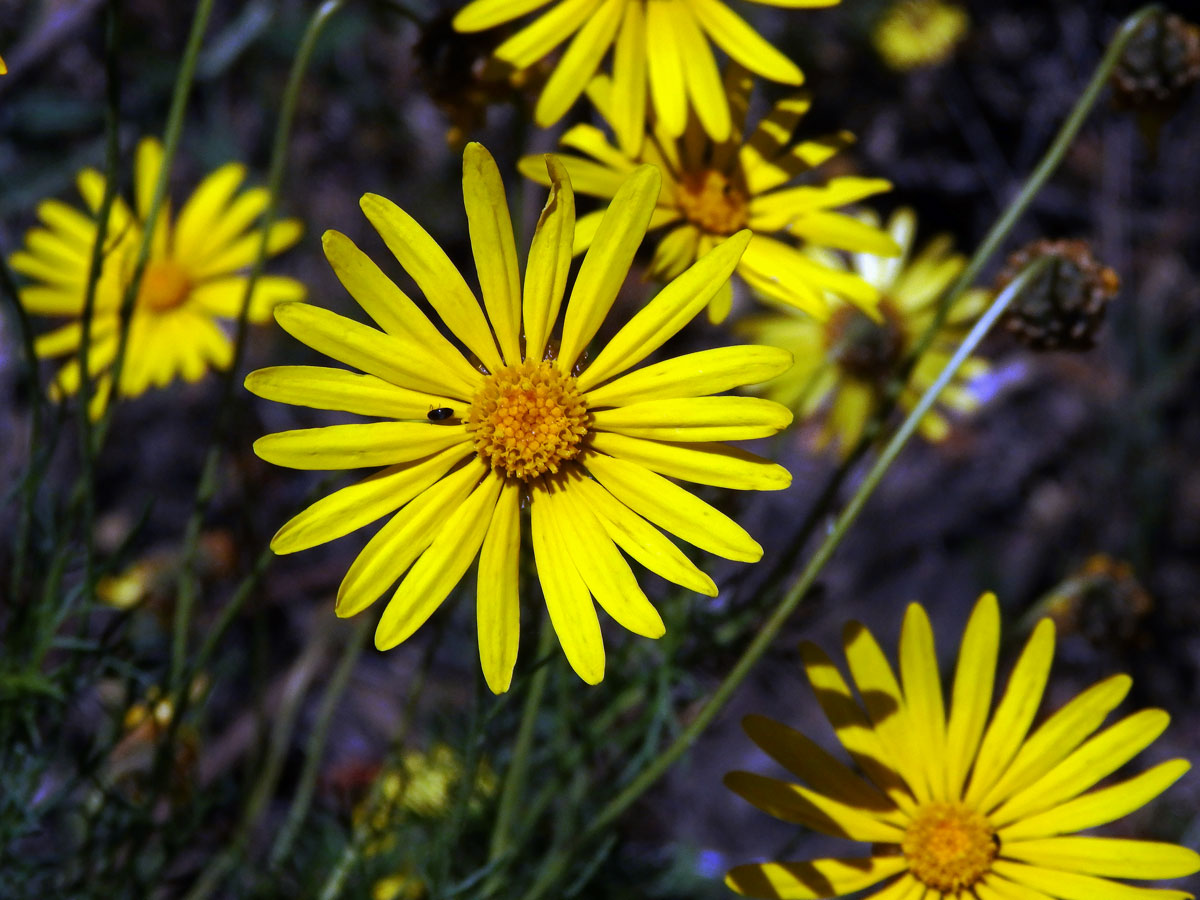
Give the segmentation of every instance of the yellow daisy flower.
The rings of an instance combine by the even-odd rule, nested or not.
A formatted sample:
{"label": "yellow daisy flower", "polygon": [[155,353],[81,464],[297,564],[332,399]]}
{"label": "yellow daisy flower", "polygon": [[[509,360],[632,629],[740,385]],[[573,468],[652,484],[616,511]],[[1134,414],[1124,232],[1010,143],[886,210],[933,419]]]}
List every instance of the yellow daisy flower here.
{"label": "yellow daisy flower", "polygon": [[783,406],[761,399],[710,395],[772,377],[788,367],[791,355],[775,348],[741,347],[706,350],[629,371],[690,322],[732,271],[750,236],[743,231],[717,247],[645,305],[588,361],[583,352],[609,314],[654,209],[661,178],[651,165],[633,171],[601,223],[567,301],[560,339],[549,340],[563,303],[575,224],[571,181],[560,163],[548,156],[552,187],[533,239],[522,288],[505,191],[495,163],[482,145],[471,143],[464,152],[464,199],[484,308],[437,243],[408,215],[383,197],[367,193],[360,203],[367,217],[466,352],[461,351],[345,236],[332,230],[324,235],[325,253],[339,279],[382,331],[308,304],[281,304],[274,314],[284,329],[311,347],[365,373],[289,365],[251,373],[246,387],[266,399],[380,417],[388,421],[297,430],[265,436],[254,444],[257,454],[271,463],[302,469],[389,467],[314,504],[283,526],[271,542],[276,553],[289,553],[323,543],[390,515],[353,564],[338,590],[336,613],[348,617],[365,609],[404,575],[380,618],[375,645],[384,650],[403,642],[427,620],[479,556],[477,599],[478,641],[483,672],[493,692],[507,690],[517,653],[522,507],[529,508],[532,549],[550,618],[571,666],[589,684],[603,679],[605,655],[592,596],[620,626],[654,639],[665,629],[619,549],[668,580],[712,596],[717,588],[658,528],[725,558],[755,561],[763,550],[740,526],[669,479],[742,489],[775,490],[791,483],[786,469],[720,442],[763,437],[785,428],[792,418]]}
{"label": "yellow daisy flower", "polygon": [[989,723],[1000,637],[999,607],[994,596],[986,593],[975,606],[964,634],[947,718],[930,622],[921,605],[910,605],[901,630],[898,679],[874,636],[854,621],[844,631],[845,653],[861,704],[831,659],[810,642],[800,647],[805,670],[819,704],[865,779],[798,732],[763,716],[748,716],[742,723],[752,740],[805,784],[798,784],[745,772],[728,773],[725,784],[765,812],[823,833],[872,845],[870,855],[736,866],[728,873],[725,884],[742,895],[764,898],[834,898],[865,890],[870,900],[969,898],[982,900],[1184,900],[1193,896],[1182,891],[1139,888],[1109,879],[1176,879],[1200,871],[1200,853],[1174,844],[1073,834],[1116,820],[1158,796],[1191,767],[1185,759],[1170,760],[1132,778],[1092,791],[1093,786],[1122,767],[1163,732],[1170,717],[1158,708],[1139,711],[1097,733],[1108,714],[1120,704],[1133,683],[1127,675],[1115,675],[1089,688],[1031,731],[1052,662],[1055,630],[1051,620],[1041,621],[1026,644]]}
{"label": "yellow daisy flower", "polygon": [[898,0],[887,9],[872,33],[872,42],[885,64],[896,71],[904,71],[941,64],[948,60],[969,29],[969,19],[965,10],[957,4],[934,0]]}
{"label": "yellow daisy flower", "polygon": [[[886,180],[842,175],[820,183],[792,184],[795,179],[809,174],[854,139],[846,133],[797,142],[790,138],[812,101],[806,93],[782,99],[744,140],[740,139],[751,81],[740,68],[729,68],[725,77],[735,112],[737,137],[716,144],[705,139],[694,122],[685,139],[676,141],[659,120],[636,157],[611,146],[601,130],[587,123],[575,126],[562,137],[562,146],[587,156],[563,155],[563,162],[579,192],[609,199],[640,162],[659,166],[665,183],[649,227],[667,229],[650,264],[650,276],[669,281],[712,247],[743,227],[754,233],[736,271],[758,293],[825,319],[830,312],[826,292],[842,296],[873,314],[878,290],[856,275],[822,265],[778,236],[798,238],[811,244],[886,255],[899,252],[891,238],[881,230],[835,210],[891,188]],[[611,81],[600,77],[589,90],[599,112],[611,123],[617,107]],[[603,212],[583,216],[576,231],[575,253],[587,248]],[[731,309],[732,289],[728,282],[715,297],[708,314],[713,321],[722,321]],[[549,182],[538,158],[526,156],[518,165],[523,174],[544,184]]]}
{"label": "yellow daisy flower", "polygon": [[[613,124],[624,152],[636,155],[643,139],[648,96],[660,125],[675,138],[685,133],[690,108],[706,132],[716,141],[725,141],[731,134],[731,114],[710,40],[731,58],[766,79],[792,85],[802,84],[803,76],[799,68],[764,39],[721,0],[556,0],[551,9],[498,46],[495,56],[519,69],[530,67],[573,35],[573,39],[544,87],[534,113],[538,125],[545,128],[557,122],[578,99],[612,47],[612,75],[619,102]],[[459,31],[474,32],[512,21],[547,5],[552,0],[472,0],[456,15],[453,25]],[[839,0],[750,0],[765,5],[795,8],[827,7]]]}
{"label": "yellow daisy flower", "polygon": [[[177,377],[196,382],[211,368],[229,367],[233,345],[217,320],[237,318],[245,295],[247,277],[241,273],[257,258],[261,238],[254,225],[268,206],[269,194],[265,187],[238,191],[247,171],[243,165],[231,162],[206,177],[182,208],[174,223],[165,205],[158,218],[149,256],[132,315],[119,395],[136,398],[152,386],[163,387]],[[11,256],[12,267],[36,282],[20,290],[21,304],[33,314],[74,318],[73,322],[39,336],[34,346],[39,357],[69,357],[77,353],[83,332],[81,320],[97,227],[93,217],[99,209],[105,189],[105,176],[90,167],[79,174],[76,183],[93,216],[53,199],[43,201],[36,210],[43,226],[26,233],[24,248]],[[118,350],[120,307],[136,263],[136,255],[163,156],[159,141],[147,137],[137,147],[134,171],[134,211],[118,196],[111,209],[101,273],[96,288],[89,355],[90,372],[97,380],[91,414],[99,416],[112,389],[111,367]],[[267,322],[274,303],[304,298],[305,286],[291,278],[265,275],[258,280],[248,313],[251,322]],[[302,229],[298,220],[283,220],[272,225],[267,253],[275,255],[298,242]],[[76,393],[80,380],[79,360],[70,357],[60,369],[51,388],[56,397]]]}
{"label": "yellow daisy flower", "polygon": [[[932,322],[938,300],[967,263],[963,256],[952,252],[952,239],[945,235],[935,238],[910,260],[917,219],[910,209],[900,209],[887,222],[887,231],[903,251],[899,258],[884,260],[869,254],[852,254],[852,269],[880,292],[880,321],[873,321],[851,306],[832,299],[836,309],[830,319],[823,323],[788,308],[748,318],[738,324],[738,331],[753,340],[789,349],[797,361],[790,370],[764,389],[764,394],[796,411],[800,418],[810,418],[824,408],[827,412],[817,443],[820,448],[834,441],[844,454],[854,447],[883,396],[884,386]],[[989,294],[982,289],[965,292],[955,304],[934,341],[917,362],[899,399],[903,409],[909,410],[936,379],[987,302]],[[990,369],[984,359],[971,356],[939,398],[943,407],[958,413],[972,413],[981,402],[968,383]],[[938,441],[947,437],[951,427],[944,413],[932,410],[920,422],[919,431],[927,440]],[[821,257],[828,265],[845,265],[836,256],[827,253]]]}

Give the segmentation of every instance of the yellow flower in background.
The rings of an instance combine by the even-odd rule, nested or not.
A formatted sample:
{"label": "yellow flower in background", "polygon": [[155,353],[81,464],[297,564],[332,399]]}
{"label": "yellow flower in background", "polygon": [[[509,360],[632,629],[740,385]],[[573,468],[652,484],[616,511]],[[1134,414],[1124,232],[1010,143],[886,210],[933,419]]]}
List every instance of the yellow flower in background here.
{"label": "yellow flower in background", "polygon": [[[812,102],[805,93],[782,99],[743,141],[741,135],[751,80],[740,68],[730,68],[725,74],[735,118],[735,137],[720,143],[708,142],[694,125],[687,139],[675,140],[659,121],[635,158],[612,146],[599,128],[585,124],[574,126],[561,138],[562,147],[585,155],[564,154],[561,158],[578,192],[609,199],[639,163],[652,163],[661,169],[664,185],[649,227],[665,229],[649,268],[650,276],[669,281],[713,247],[743,227],[754,233],[736,271],[760,295],[803,309],[818,318],[828,318],[830,307],[825,294],[834,293],[873,313],[879,291],[856,275],[823,265],[781,238],[793,237],[815,245],[889,255],[899,252],[891,238],[878,228],[835,210],[891,188],[885,179],[841,176],[815,183],[795,184],[854,140],[847,132],[793,143],[792,133]],[[611,81],[601,77],[588,89],[600,113],[611,123],[618,103]],[[588,248],[603,211],[583,215],[576,230],[575,253]],[[727,282],[714,298],[708,314],[713,321],[723,321],[730,309],[733,288]],[[518,163],[523,174],[544,184],[549,182],[539,157],[526,157]]]}
{"label": "yellow flower in background", "polygon": [[0,57],[0,75],[7,74],[7,68],[5,63],[2,57]]}
{"label": "yellow flower in background", "polygon": [[427,890],[424,882],[408,868],[378,880],[372,885],[371,900],[422,900],[426,895]]}
{"label": "yellow flower in background", "polygon": [[[801,70],[763,38],[721,0],[556,0],[551,8],[497,47],[495,56],[519,69],[530,67],[574,35],[543,90],[533,115],[538,125],[545,128],[557,122],[578,99],[612,47],[612,77],[618,102],[614,107],[617,116],[610,119],[626,154],[636,154],[642,142],[648,106],[652,107],[660,125],[673,138],[684,134],[690,109],[713,140],[724,141],[731,135],[731,113],[710,40],[731,58],[765,79],[792,85],[803,82]],[[473,0],[453,20],[458,31],[473,32],[510,22],[547,5],[550,0]],[[835,5],[839,0],[750,0],[764,5],[809,8]]]}
{"label": "yellow flower in background", "polygon": [[965,10],[957,4],[934,0],[898,0],[887,9],[873,31],[872,42],[885,64],[894,70],[903,71],[938,65],[949,59],[968,31],[969,19]]}
{"label": "yellow flower in background", "polygon": [[[792,368],[763,389],[764,394],[796,411],[803,420],[825,411],[824,425],[816,440],[820,448],[834,441],[842,453],[851,451],[882,399],[886,383],[910,353],[932,321],[940,297],[967,265],[964,256],[953,252],[950,236],[936,237],[910,260],[917,222],[912,210],[900,209],[887,222],[887,230],[902,250],[901,257],[885,260],[869,254],[853,254],[852,268],[880,292],[880,321],[874,321],[846,303],[837,303],[831,319],[823,323],[788,308],[739,321],[737,331],[750,339],[790,350],[796,361]],[[966,291],[951,309],[941,330],[916,364],[899,399],[902,408],[909,411],[938,376],[989,299],[986,291],[979,289]],[[968,383],[987,372],[990,366],[980,357],[970,357],[938,399],[944,408],[963,414],[975,411],[981,402]],[[919,431],[927,440],[938,441],[948,436],[951,425],[943,413],[932,409],[920,422]],[[830,254],[821,257],[830,265],[839,265],[839,259]]]}
{"label": "yellow flower in background", "polygon": [[1043,619],[1028,640],[996,709],[991,710],[1000,640],[999,608],[994,596],[986,593],[974,608],[963,637],[947,717],[930,621],[921,605],[910,604],[900,636],[899,679],[870,631],[854,621],[844,630],[844,646],[857,697],[830,658],[810,642],[800,647],[808,679],[838,738],[865,778],[798,732],[763,716],[748,716],[742,724],[754,741],[803,785],[742,771],[727,774],[725,784],[764,812],[823,833],[871,845],[870,855],[737,866],[728,873],[725,884],[742,895],[764,898],[834,898],[866,890],[868,900],[975,898],[979,900],[1184,900],[1192,895],[1182,891],[1136,888],[1109,879],[1176,879],[1200,871],[1200,854],[1169,843],[1074,835],[1119,819],[1156,798],[1191,767],[1184,759],[1169,760],[1126,780],[1093,790],[1165,731],[1169,715],[1158,709],[1142,710],[1097,731],[1130,690],[1131,678],[1119,674],[1095,684],[1030,731],[1047,683],[1055,643],[1053,622]]}
{"label": "yellow flower in background", "polygon": [[775,490],[791,483],[784,468],[720,442],[773,435],[792,420],[786,408],[762,399],[710,395],[773,377],[790,365],[790,354],[777,348],[737,347],[707,350],[633,369],[686,325],[729,277],[750,236],[741,232],[714,249],[636,313],[593,357],[583,353],[607,318],[655,207],[661,177],[651,165],[633,171],[600,224],[567,301],[560,339],[551,341],[566,290],[576,220],[570,177],[551,156],[552,188],[531,243],[523,288],[505,192],[496,164],[482,145],[471,143],[464,153],[463,194],[484,306],[436,242],[407,214],[383,197],[367,193],[360,204],[375,229],[465,351],[457,348],[351,240],[333,230],[324,234],[325,253],[341,282],[380,328],[373,328],[309,304],[283,304],[274,313],[282,327],[301,341],[364,374],[323,367],[287,366],[260,370],[247,377],[246,388],[267,399],[382,418],[381,422],[336,425],[266,435],[254,444],[259,457],[297,469],[388,467],[315,503],[284,525],[271,541],[276,553],[291,553],[333,540],[381,518],[390,517],[352,564],[338,591],[336,611],[342,617],[362,612],[401,578],[379,621],[375,646],[386,650],[404,641],[426,621],[479,557],[476,605],[481,667],[493,692],[507,690],[518,650],[521,510],[528,507],[533,555],[551,621],[571,666],[589,684],[604,678],[605,653],[593,599],[624,628],[656,639],[665,628],[620,550],[669,581],[712,596],[717,588],[659,529],[728,559],[757,561],[763,550],[740,526],[669,479],[741,489]]}
{"label": "yellow flower in background", "polygon": [[[254,225],[268,206],[269,192],[263,187],[238,192],[247,172],[243,165],[230,162],[204,179],[173,220],[166,205],[160,212],[130,324],[119,397],[137,397],[152,386],[163,387],[177,377],[196,382],[211,368],[226,368],[232,360],[232,344],[218,320],[238,317],[249,279],[241,273],[257,258],[260,236]],[[12,267],[36,282],[20,290],[21,304],[32,314],[73,318],[73,322],[39,336],[34,346],[39,357],[66,357],[77,353],[84,333],[81,322],[92,255],[98,229],[94,219],[105,191],[105,177],[92,168],[83,170],[76,183],[92,215],[53,199],[41,202],[37,211],[42,224],[26,233],[24,248],[11,256]],[[111,368],[118,350],[120,304],[133,275],[137,251],[163,156],[159,141],[147,137],[137,147],[134,171],[135,209],[118,196],[111,209],[101,272],[96,288],[88,364],[97,379],[91,414],[99,416],[112,390]],[[304,298],[305,286],[291,278],[265,275],[258,280],[249,308],[250,322],[267,322],[274,303]],[[296,243],[303,229],[297,220],[283,220],[272,225],[267,253],[275,255]],[[54,396],[73,395],[81,383],[78,359],[67,359],[51,386]]]}

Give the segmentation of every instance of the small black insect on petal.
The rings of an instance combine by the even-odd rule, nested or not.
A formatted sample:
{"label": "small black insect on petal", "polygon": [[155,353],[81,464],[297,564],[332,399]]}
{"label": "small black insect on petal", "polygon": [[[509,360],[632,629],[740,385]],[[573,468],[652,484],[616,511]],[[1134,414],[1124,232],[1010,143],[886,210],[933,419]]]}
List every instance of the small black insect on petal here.
{"label": "small black insect on petal", "polygon": [[446,407],[432,409],[428,412],[427,416],[430,421],[443,421],[453,416],[453,409]]}

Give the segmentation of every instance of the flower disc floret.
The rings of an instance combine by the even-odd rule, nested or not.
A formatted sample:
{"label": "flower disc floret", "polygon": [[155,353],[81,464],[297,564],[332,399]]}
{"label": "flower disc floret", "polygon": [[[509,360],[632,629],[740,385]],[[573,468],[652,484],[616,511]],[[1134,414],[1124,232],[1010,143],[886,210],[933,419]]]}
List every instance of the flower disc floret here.
{"label": "flower disc floret", "polygon": [[557,473],[562,463],[576,457],[589,430],[587,406],[573,376],[561,373],[550,361],[528,360],[516,365],[506,366],[488,377],[472,402],[467,427],[473,434],[475,450],[485,463],[509,476],[529,482],[547,472]]}
{"label": "flower disc floret", "polygon": [[971,887],[989,870],[997,852],[997,843],[994,831],[986,818],[977,811],[953,803],[930,803],[919,810],[907,828],[902,848],[912,874],[929,887],[947,892],[954,892]]}
{"label": "flower disc floret", "polygon": [[744,227],[748,221],[748,202],[745,192],[737,187],[724,173],[711,169],[693,173],[685,173],[681,179],[678,203],[686,218],[709,233],[729,236]]}
{"label": "flower disc floret", "polygon": [[163,312],[180,306],[187,300],[192,288],[186,269],[174,260],[164,259],[147,264],[139,289],[137,302],[139,308],[156,312]]}

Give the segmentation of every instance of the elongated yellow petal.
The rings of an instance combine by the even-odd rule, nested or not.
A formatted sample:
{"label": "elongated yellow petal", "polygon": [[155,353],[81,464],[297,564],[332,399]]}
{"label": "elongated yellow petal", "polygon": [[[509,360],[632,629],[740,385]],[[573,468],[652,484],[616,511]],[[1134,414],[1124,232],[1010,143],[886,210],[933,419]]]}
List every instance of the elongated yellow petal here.
{"label": "elongated yellow petal", "polygon": [[349,568],[339,587],[335,609],[339,617],[353,616],[369,606],[387,590],[431,544],[442,525],[488,474],[488,468],[477,459],[472,459],[419,495],[397,513],[373,536]]}
{"label": "elongated yellow petal", "polygon": [[645,467],[630,461],[593,453],[583,457],[583,464],[617,500],[668,532],[704,550],[729,559],[754,562],[762,557],[762,548],[740,525],[689,492]]}
{"label": "elongated yellow petal", "polygon": [[558,121],[582,94],[588,82],[595,73],[617,34],[627,5],[626,0],[603,0],[574,37],[543,88],[534,112],[534,119],[539,126],[548,127]]}
{"label": "elongated yellow petal", "polygon": [[737,387],[766,381],[785,372],[792,364],[792,354],[778,347],[748,345],[700,351],[666,360],[631,372],[588,392],[589,407],[595,409],[651,400],[711,395]]}
{"label": "elongated yellow petal", "polygon": [[1025,841],[1009,841],[1004,846],[1004,856],[1044,868],[1097,876],[1145,880],[1181,878],[1200,871],[1200,854],[1189,848],[1169,843],[1101,837],[1056,837]]}
{"label": "elongated yellow petal", "polygon": [[649,165],[639,167],[621,186],[604,215],[595,238],[584,258],[569,299],[564,324],[562,342],[557,362],[561,371],[569,372],[606,317],[627,275],[635,253],[643,238],[658,196],[661,179],[657,169]]}
{"label": "elongated yellow petal", "polygon": [[603,0],[559,0],[555,7],[504,41],[494,52],[497,58],[509,63],[516,69],[525,69],[544,57],[556,47],[582,28]]}
{"label": "elongated yellow petal", "polygon": [[139,220],[145,222],[148,217],[153,191],[159,175],[163,158],[163,149],[161,144],[156,138],[143,138],[138,144],[135,152],[134,173],[134,191],[135,207]]}
{"label": "elongated yellow petal", "polygon": [[650,400],[592,413],[593,427],[599,431],[610,431],[629,436],[657,440],[690,442],[739,440],[766,437],[776,433],[791,424],[792,414],[786,407],[772,401],[745,397],[704,397],[696,398]]}
{"label": "elongated yellow petal", "polygon": [[[916,879],[909,873],[905,873],[880,890],[865,896],[864,900],[923,900],[926,894],[927,889],[925,885]],[[1024,900],[1038,900],[1031,897]]]}
{"label": "elongated yellow petal", "polygon": [[955,673],[949,721],[947,728],[944,796],[951,800],[960,799],[966,776],[972,765],[987,722],[993,691],[1000,636],[999,605],[994,594],[985,592],[976,603],[963,635]]}
{"label": "elongated yellow petal", "polygon": [[855,142],[855,136],[846,130],[799,142],[769,159],[760,158],[753,151],[745,152],[745,148],[739,153],[748,193],[752,196],[762,194],[781,186],[790,180],[824,163]]}
{"label": "elongated yellow petal", "polygon": [[728,102],[718,68],[710,46],[692,12],[692,4],[676,4],[672,17],[684,70],[684,77],[692,108],[703,129],[714,141],[719,143],[729,139],[731,123]]}
{"label": "elongated yellow petal", "polygon": [[820,285],[814,284],[807,277],[818,266],[794,248],[761,234],[754,234],[741,259],[737,271],[754,289],[765,296],[802,310],[822,322],[830,317],[829,303],[820,291]]}
{"label": "elongated yellow petal", "polygon": [[496,694],[505,693],[509,688],[518,652],[519,636],[520,497],[521,489],[518,481],[504,480],[480,553],[477,588],[477,636],[481,667],[489,688]]}
{"label": "elongated yellow petal", "polygon": [[699,256],[701,232],[696,226],[688,223],[671,230],[660,239],[648,269],[650,275],[661,282],[669,282],[680,276]]}
{"label": "elongated yellow petal", "polygon": [[[754,130],[739,149],[738,156],[742,171],[746,174],[752,197],[769,188],[750,179],[758,174],[759,167],[772,162],[790,140],[800,119],[811,108],[812,100],[809,91],[799,91],[778,101],[770,112],[759,121]],[[778,181],[782,183],[789,179],[785,178]]]}
{"label": "elongated yellow petal", "polygon": [[544,503],[547,494],[539,494],[531,505],[531,534],[538,577],[545,599],[549,616],[567,659],[573,670],[588,684],[597,684],[604,678],[605,656],[602,636],[590,593],[560,538],[564,524],[560,520],[552,503]]}
{"label": "elongated yellow petal", "polygon": [[992,865],[997,874],[1021,885],[1034,888],[1061,900],[1191,900],[1192,895],[1183,891],[1137,887],[1087,875],[1002,860],[998,859]]}
{"label": "elongated yellow petal", "polygon": [[580,491],[584,502],[594,513],[607,534],[622,550],[648,569],[664,578],[689,589],[710,596],[717,596],[718,590],[712,579],[698,568],[667,538],[656,528],[639,515],[619,501],[605,488],[590,478],[581,478],[572,484],[572,489]]}
{"label": "elongated yellow petal", "polygon": [[849,205],[881,192],[889,191],[892,185],[884,179],[855,176],[840,176],[823,185],[802,185],[758,195],[751,200],[750,214],[756,228],[760,227],[766,230],[778,230],[801,215],[818,210],[825,210]]}
{"label": "elongated yellow petal", "polygon": [[426,458],[391,467],[318,500],[284,524],[271,539],[271,549],[278,554],[287,554],[310,548],[346,535],[395,511],[420,494],[441,478],[470,452],[466,446],[450,447]]}
{"label": "elongated yellow petal", "polygon": [[[232,276],[198,284],[191,291],[188,302],[214,316],[236,319],[240,316],[242,305],[246,301],[249,278],[245,276]],[[274,307],[283,302],[302,301],[306,295],[306,286],[295,279],[281,276],[261,275],[255,281],[253,293],[249,298],[247,320],[253,323],[262,323],[270,320]]]}
{"label": "elongated yellow petal", "polygon": [[360,206],[400,264],[416,283],[428,301],[451,331],[493,372],[501,367],[501,359],[483,310],[463,278],[437,242],[407,213],[389,200],[378,195],[368,193],[361,198]]}
{"label": "elongated yellow petal", "polygon": [[[246,244],[252,260],[257,254],[260,238],[257,234],[245,235],[246,231],[260,218],[267,208],[270,198],[269,190],[261,187],[253,187],[240,192],[222,209],[207,207],[197,211],[194,235],[184,245],[176,240],[175,257],[190,268],[206,264],[216,255],[240,239],[249,239],[250,243]],[[229,269],[239,268],[236,264]]]}
{"label": "elongated yellow petal", "polygon": [[887,256],[897,256],[901,250],[890,235],[878,228],[845,214],[833,212],[815,212],[806,214],[788,224],[787,230],[793,236],[808,240],[819,245],[860,253]]}
{"label": "elongated yellow petal", "polygon": [[525,331],[527,359],[540,360],[544,357],[548,337],[557,319],[564,294],[572,256],[572,243],[575,226],[575,206],[571,179],[559,159],[548,154],[542,159],[551,184],[550,193],[539,218],[529,252],[522,304],[522,315]]}
{"label": "elongated yellow petal", "polygon": [[47,199],[39,203],[36,210],[38,218],[53,232],[65,241],[70,243],[79,253],[90,254],[90,249],[95,244],[96,224],[92,219],[74,207],[55,199]]}
{"label": "elongated yellow petal", "polygon": [[[582,123],[571,127],[560,139],[560,147],[577,150],[592,157],[602,165],[625,177],[635,171],[638,165],[634,156],[616,148],[610,143],[602,130],[590,124]],[[539,179],[544,182],[545,178],[544,170]],[[535,160],[540,164],[540,157],[528,157]],[[637,8],[637,4],[631,4],[631,8]]]}
{"label": "elongated yellow petal", "polygon": [[[189,272],[194,279],[201,280],[220,277],[251,266],[257,259],[260,252],[262,238],[258,232],[254,231],[223,247],[207,253],[201,261],[189,264]],[[303,235],[303,225],[298,219],[285,219],[273,222],[267,236],[266,257],[274,256],[295,245]]]}
{"label": "elongated yellow petal", "polygon": [[723,778],[724,785],[768,814],[787,822],[804,825],[815,831],[856,841],[898,843],[903,840],[904,832],[902,828],[882,821],[874,815],[855,806],[842,803],[806,787],[744,771],[732,771]]}
{"label": "elongated yellow petal", "polygon": [[416,341],[387,334],[322,308],[305,303],[284,303],[275,308],[275,317],[282,328],[307,345],[331,358],[405,388],[467,400],[473,397],[482,381],[480,374],[455,363],[452,356],[440,356],[427,346]]}
{"label": "elongated yellow petal", "polygon": [[972,887],[980,900],[1056,900],[1050,896],[1025,885],[1019,885],[1007,879],[1001,878],[993,872],[989,872]]}
{"label": "elongated yellow petal", "polygon": [[617,35],[613,59],[613,88],[622,100],[612,111],[614,115],[609,119],[623,151],[630,156],[636,156],[642,146],[646,125],[647,82],[646,27],[642,3],[628,3],[624,3],[624,17]]}
{"label": "elongated yellow petal", "polygon": [[915,746],[914,760],[923,773],[931,797],[940,797],[943,784],[942,768],[945,756],[946,720],[937,656],[932,628],[925,610],[918,603],[908,605],[901,632],[899,660],[904,702],[909,714],[909,722]]}
{"label": "elongated yellow petal", "polygon": [[592,437],[592,447],[602,453],[636,463],[667,476],[697,483],[746,490],[783,490],[791,484],[791,475],[783,467],[741,449],[717,443],[682,444],[648,440],[607,432],[595,432]]}
{"label": "elongated yellow petal", "polygon": [[493,472],[478,485],[445,522],[428,548],[414,563],[385,608],[376,630],[375,643],[379,650],[390,649],[410,637],[428,618],[460,581],[477,556],[489,526],[503,483],[503,477]]}
{"label": "elongated yellow petal", "polygon": [[17,251],[10,256],[9,263],[14,271],[41,282],[68,288],[80,294],[86,284],[87,272],[86,266],[66,266],[56,265],[54,261],[43,256],[25,251]]}
{"label": "elongated yellow petal", "polygon": [[[579,377],[579,387],[586,391],[638,363],[676,334],[704,308],[720,286],[729,278],[752,237],[749,231],[745,230],[733,236],[702,257],[684,273],[669,284],[618,332]],[[580,280],[585,275],[581,269]]]}
{"label": "elongated yellow petal", "polygon": [[342,410],[360,415],[401,419],[426,417],[430,409],[449,407],[461,418],[468,408],[460,402],[441,396],[404,389],[371,375],[363,375],[339,369],[311,366],[277,366],[251,372],[245,379],[246,389],[264,399],[317,409]]}
{"label": "elongated yellow petal", "polygon": [[1027,817],[1077,796],[1126,763],[1161,735],[1169,723],[1170,716],[1163,710],[1147,709],[1131,715],[1087,741],[1039,779],[1013,795],[988,817],[997,828]]}
{"label": "elongated yellow petal", "polygon": [[965,798],[968,805],[977,808],[978,802],[1001,777],[1023,742],[1041,700],[1053,656],[1055,630],[1052,620],[1042,619],[1035,628],[1014,669],[1003,697],[985,734],[976,759]]}
{"label": "elongated yellow petal", "polygon": [[465,149],[463,159],[463,193],[472,248],[485,306],[506,364],[521,362],[520,344],[521,286],[515,243],[505,190],[498,168],[490,153],[478,142],[469,142]]}
{"label": "elongated yellow petal", "polygon": [[981,808],[991,810],[1014,793],[1027,787],[1052,769],[1097,729],[1112,710],[1124,699],[1132,685],[1132,679],[1125,675],[1117,675],[1100,682],[1075,698],[1044,722],[1024,743],[1004,774],[981,800]]}
{"label": "elongated yellow petal", "polygon": [[646,4],[646,49],[651,97],[659,126],[670,136],[677,137],[684,132],[687,122],[687,94],[684,77],[684,65],[676,31],[674,25],[673,4],[655,2]]}
{"label": "elongated yellow petal", "polygon": [[[601,607],[623,628],[645,637],[656,639],[665,634],[665,627],[660,616],[641,589],[630,567],[587,505],[581,502],[576,489],[579,478],[570,480],[552,501],[559,508],[555,515],[565,527],[560,536],[578,572]],[[539,497],[538,502],[545,502],[546,497]]]}
{"label": "elongated yellow petal", "polygon": [[720,0],[690,0],[689,6],[706,33],[730,57],[746,68],[767,79],[787,84],[800,85],[804,76],[796,65],[762,37],[739,16]]}
{"label": "elongated yellow petal", "polygon": [[343,469],[395,464],[415,460],[455,445],[469,445],[472,439],[463,425],[444,426],[430,423],[379,422],[373,423],[336,425],[280,432],[260,437],[253,445],[256,453],[263,459],[274,464],[302,470]]}
{"label": "elongated yellow petal", "polygon": [[455,16],[452,23],[455,30],[462,32],[472,32],[488,29],[515,19],[551,2],[551,0],[474,0],[460,10]]}
{"label": "elongated yellow petal", "polygon": [[864,889],[904,870],[907,864],[902,856],[887,857],[828,859],[800,862],[779,862],[752,864],[735,867],[727,875],[725,881],[727,887],[744,896],[782,900],[814,900],[826,897],[838,897]]}
{"label": "elongated yellow petal", "polygon": [[204,178],[180,209],[174,232],[174,252],[181,260],[196,260],[200,258],[210,230],[216,222],[222,218],[246,176],[246,167],[239,163],[227,163]]}
{"label": "elongated yellow petal", "polygon": [[90,263],[90,246],[81,245],[72,239],[57,232],[39,228],[33,228],[25,234],[25,244],[31,254],[53,264],[58,267],[86,270]]}

